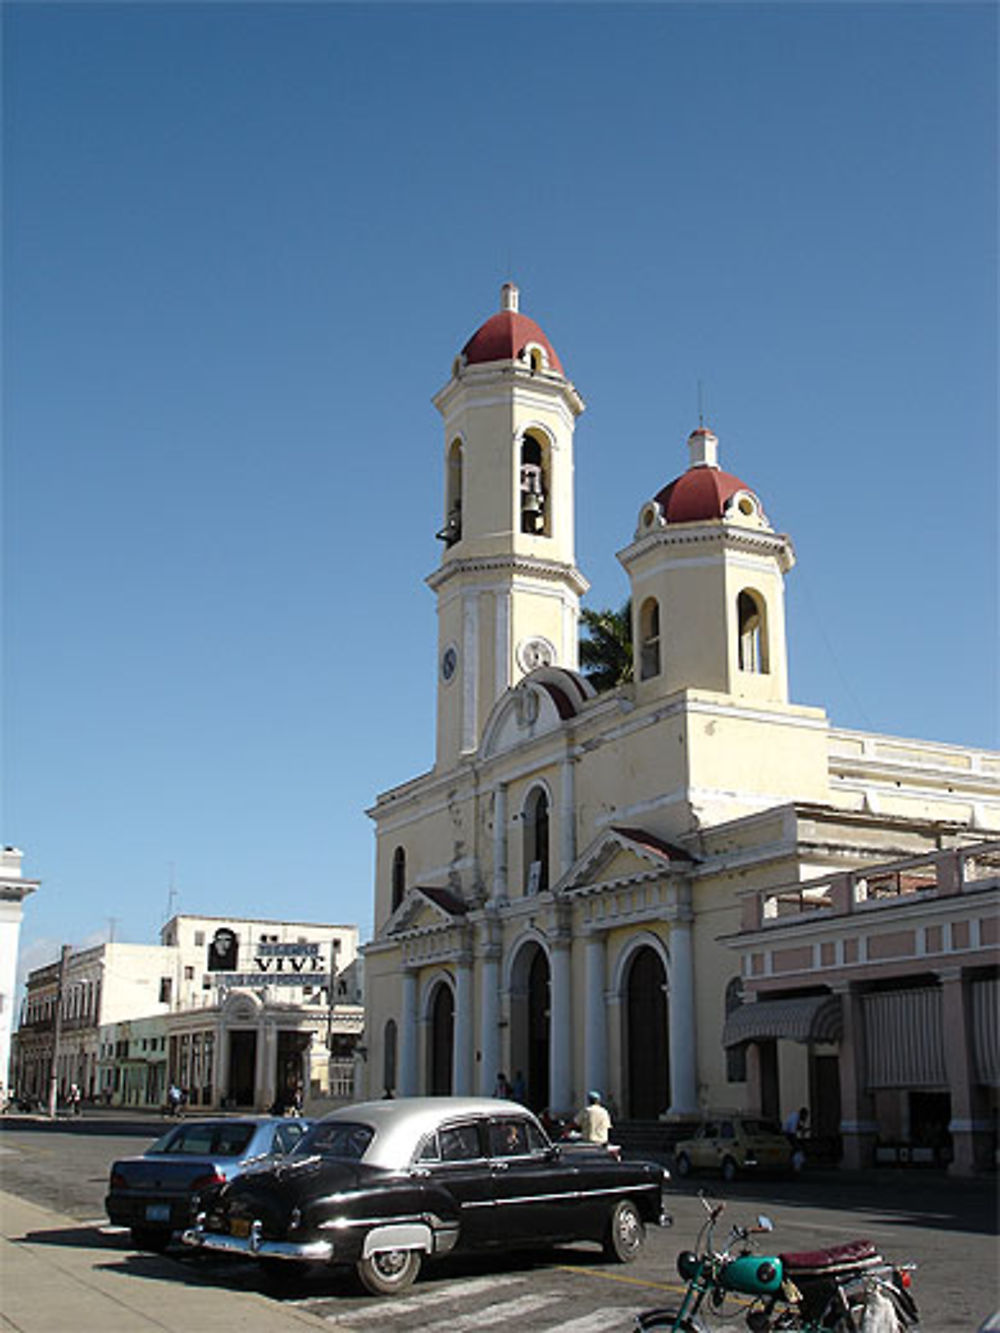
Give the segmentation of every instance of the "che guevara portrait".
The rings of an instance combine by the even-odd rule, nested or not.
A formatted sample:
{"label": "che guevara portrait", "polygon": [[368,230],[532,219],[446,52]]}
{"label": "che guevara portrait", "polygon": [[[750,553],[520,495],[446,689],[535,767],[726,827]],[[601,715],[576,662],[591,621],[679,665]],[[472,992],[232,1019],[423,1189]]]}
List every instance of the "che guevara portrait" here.
{"label": "che guevara portrait", "polygon": [[208,971],[213,972],[221,972],[235,971],[237,967],[238,955],[238,940],[236,934],[232,929],[224,927],[216,931],[209,946],[208,959]]}

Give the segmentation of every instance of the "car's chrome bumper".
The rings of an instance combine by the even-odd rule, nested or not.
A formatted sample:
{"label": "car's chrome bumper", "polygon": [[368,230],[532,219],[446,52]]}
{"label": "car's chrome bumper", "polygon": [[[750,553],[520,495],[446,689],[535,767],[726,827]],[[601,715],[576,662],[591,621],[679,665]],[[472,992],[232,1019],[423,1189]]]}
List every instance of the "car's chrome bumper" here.
{"label": "car's chrome bumper", "polygon": [[200,1218],[195,1225],[182,1233],[181,1239],[184,1244],[196,1248],[262,1258],[303,1262],[328,1262],[333,1256],[333,1244],[324,1240],[299,1243],[264,1239],[261,1235],[261,1227],[258,1221],[251,1225],[248,1236],[244,1237],[206,1231]]}

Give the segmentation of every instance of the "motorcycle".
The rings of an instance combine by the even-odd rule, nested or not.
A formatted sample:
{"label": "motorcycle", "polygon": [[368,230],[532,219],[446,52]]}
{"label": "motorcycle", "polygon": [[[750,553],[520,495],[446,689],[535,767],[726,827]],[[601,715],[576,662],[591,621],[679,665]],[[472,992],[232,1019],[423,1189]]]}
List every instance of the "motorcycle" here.
{"label": "motorcycle", "polygon": [[[752,1236],[773,1231],[773,1222],[762,1214],[753,1226],[734,1224],[723,1246],[716,1250],[713,1232],[726,1204],[698,1195],[708,1215],[697,1237],[696,1251],[682,1251],[677,1260],[678,1273],[687,1285],[680,1305],[647,1310],[636,1316],[635,1331],[671,1330],[675,1333],[711,1333],[712,1329],[733,1328],[733,1319],[741,1317],[750,1333],[901,1333],[918,1328],[918,1311],[911,1291],[913,1264],[888,1264],[869,1240],[860,1240],[818,1251],[764,1255],[754,1253]],[[741,1307],[726,1314],[724,1307],[730,1298]]]}

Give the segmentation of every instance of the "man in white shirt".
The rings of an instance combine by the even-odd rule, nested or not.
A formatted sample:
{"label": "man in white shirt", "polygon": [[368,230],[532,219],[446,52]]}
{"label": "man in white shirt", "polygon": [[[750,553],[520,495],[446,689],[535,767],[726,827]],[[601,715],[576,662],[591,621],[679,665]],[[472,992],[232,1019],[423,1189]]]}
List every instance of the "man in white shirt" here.
{"label": "man in white shirt", "polygon": [[599,1144],[607,1144],[611,1122],[611,1118],[607,1110],[601,1103],[601,1094],[593,1090],[588,1093],[587,1105],[578,1115],[577,1122],[584,1140]]}

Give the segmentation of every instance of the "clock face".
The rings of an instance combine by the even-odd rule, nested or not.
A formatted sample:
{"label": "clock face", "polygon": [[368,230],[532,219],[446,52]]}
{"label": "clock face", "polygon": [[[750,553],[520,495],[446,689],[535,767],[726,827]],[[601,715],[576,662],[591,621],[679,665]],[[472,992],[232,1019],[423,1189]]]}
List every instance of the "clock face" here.
{"label": "clock face", "polygon": [[541,637],[533,637],[524,640],[518,645],[517,654],[520,665],[525,672],[529,672],[541,666],[550,666],[555,663],[556,655],[554,645],[546,639]]}
{"label": "clock face", "polygon": [[449,682],[453,677],[457,668],[458,660],[457,650],[453,645],[449,645],[445,650],[442,656],[441,663],[441,674],[444,681]]}

